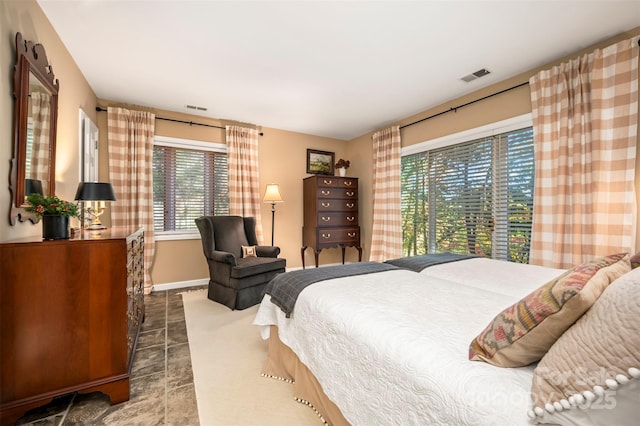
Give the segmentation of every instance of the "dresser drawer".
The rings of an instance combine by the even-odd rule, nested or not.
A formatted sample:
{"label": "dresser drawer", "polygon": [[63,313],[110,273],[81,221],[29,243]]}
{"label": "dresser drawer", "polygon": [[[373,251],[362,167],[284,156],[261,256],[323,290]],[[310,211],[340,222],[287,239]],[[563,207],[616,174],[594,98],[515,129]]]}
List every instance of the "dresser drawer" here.
{"label": "dresser drawer", "polygon": [[318,199],[325,199],[329,198],[334,199],[349,199],[356,200],[358,195],[357,189],[333,188],[326,187],[318,188],[317,195]]}
{"label": "dresser drawer", "polygon": [[343,188],[348,189],[358,189],[358,179],[353,178],[337,177],[319,177],[317,180],[317,187]]}
{"label": "dresser drawer", "polygon": [[346,178],[340,178],[340,179],[337,186],[342,188],[349,189],[353,189],[357,190],[358,188],[358,179]]}
{"label": "dresser drawer", "polygon": [[354,226],[358,225],[358,217],[357,212],[319,212],[318,215],[317,222],[319,227],[325,227],[348,226]]}
{"label": "dresser drawer", "polygon": [[358,204],[356,200],[334,199],[322,199],[317,202],[317,212],[327,212],[331,211],[336,212],[352,212],[357,215],[358,208]]}
{"label": "dresser drawer", "polygon": [[359,227],[346,227],[342,228],[321,228],[317,229],[317,239],[318,245],[327,244],[359,244],[360,240],[360,231]]}
{"label": "dresser drawer", "polygon": [[338,179],[334,177],[326,176],[328,177],[318,177],[317,180],[317,187],[337,187],[338,185]]}

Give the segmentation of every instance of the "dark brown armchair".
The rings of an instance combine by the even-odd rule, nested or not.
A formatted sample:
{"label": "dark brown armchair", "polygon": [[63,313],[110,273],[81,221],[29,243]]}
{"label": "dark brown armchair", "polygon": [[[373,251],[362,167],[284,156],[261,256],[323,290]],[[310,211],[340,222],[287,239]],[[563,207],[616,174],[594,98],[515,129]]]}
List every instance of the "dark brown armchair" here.
{"label": "dark brown armchair", "polygon": [[[285,271],[286,259],[278,258],[280,251],[279,247],[257,245],[255,229],[255,219],[251,217],[229,216],[204,216],[195,220],[202,238],[203,250],[208,263],[210,276],[208,292],[208,298],[225,305],[232,309],[244,309],[254,305],[261,301],[263,289],[274,276]],[[242,246],[256,246],[256,256],[243,256]]]}

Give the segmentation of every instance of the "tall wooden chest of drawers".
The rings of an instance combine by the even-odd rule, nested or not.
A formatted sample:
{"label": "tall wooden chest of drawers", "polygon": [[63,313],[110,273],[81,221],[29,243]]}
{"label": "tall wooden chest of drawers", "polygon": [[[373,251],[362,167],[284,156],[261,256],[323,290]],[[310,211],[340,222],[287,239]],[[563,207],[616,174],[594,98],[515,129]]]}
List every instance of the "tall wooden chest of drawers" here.
{"label": "tall wooden chest of drawers", "polygon": [[316,175],[303,179],[303,188],[304,217],[303,232],[303,245],[301,251],[303,269],[305,265],[304,253],[308,246],[314,249],[315,264],[317,268],[319,254],[323,249],[333,247],[342,247],[342,263],[345,259],[345,247],[354,247],[358,250],[360,262],[362,257],[362,251],[360,243],[360,232],[358,208],[358,178]]}
{"label": "tall wooden chest of drawers", "polygon": [[129,377],[138,334],[144,315],[143,230],[131,232],[109,229],[97,233],[83,232],[68,240],[9,242],[0,244],[0,336],[1,340],[0,395],[0,423],[13,424],[27,410],[44,404],[57,396],[77,391],[82,393],[100,390],[109,396],[112,404],[129,400]]}

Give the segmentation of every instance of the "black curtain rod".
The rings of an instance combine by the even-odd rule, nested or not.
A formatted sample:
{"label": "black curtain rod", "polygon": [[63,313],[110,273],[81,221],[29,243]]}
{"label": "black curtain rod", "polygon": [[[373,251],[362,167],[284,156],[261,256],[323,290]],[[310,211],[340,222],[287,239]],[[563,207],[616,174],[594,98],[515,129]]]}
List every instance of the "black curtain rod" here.
{"label": "black curtain rod", "polygon": [[483,97],[466,103],[435,114],[405,125],[398,127],[402,129],[422,122],[439,116],[451,112],[457,112],[457,110],[467,106],[487,99],[523,86],[530,84],[527,82],[525,82],[512,87],[511,87],[489,95]]}
{"label": "black curtain rod", "polygon": [[[185,124],[202,126],[216,128],[225,130],[226,128],[222,126],[219,126],[207,124],[181,120],[165,118],[156,116],[155,118],[158,120],[162,120],[167,121],[181,123]],[[108,110],[107,109],[97,106],[96,109],[97,112],[105,112]],[[259,132],[259,136],[263,136],[263,132]]]}

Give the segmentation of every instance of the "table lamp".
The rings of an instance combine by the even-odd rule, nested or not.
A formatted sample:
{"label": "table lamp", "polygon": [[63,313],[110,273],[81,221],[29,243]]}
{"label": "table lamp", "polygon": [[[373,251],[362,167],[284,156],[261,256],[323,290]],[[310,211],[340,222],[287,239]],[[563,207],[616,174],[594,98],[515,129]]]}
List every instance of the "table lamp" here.
{"label": "table lamp", "polygon": [[105,204],[108,201],[115,201],[116,199],[111,183],[99,182],[80,182],[74,200],[83,201],[88,214],[92,217],[92,222],[86,229],[92,230],[107,229],[101,222],[99,218],[104,212]]}

